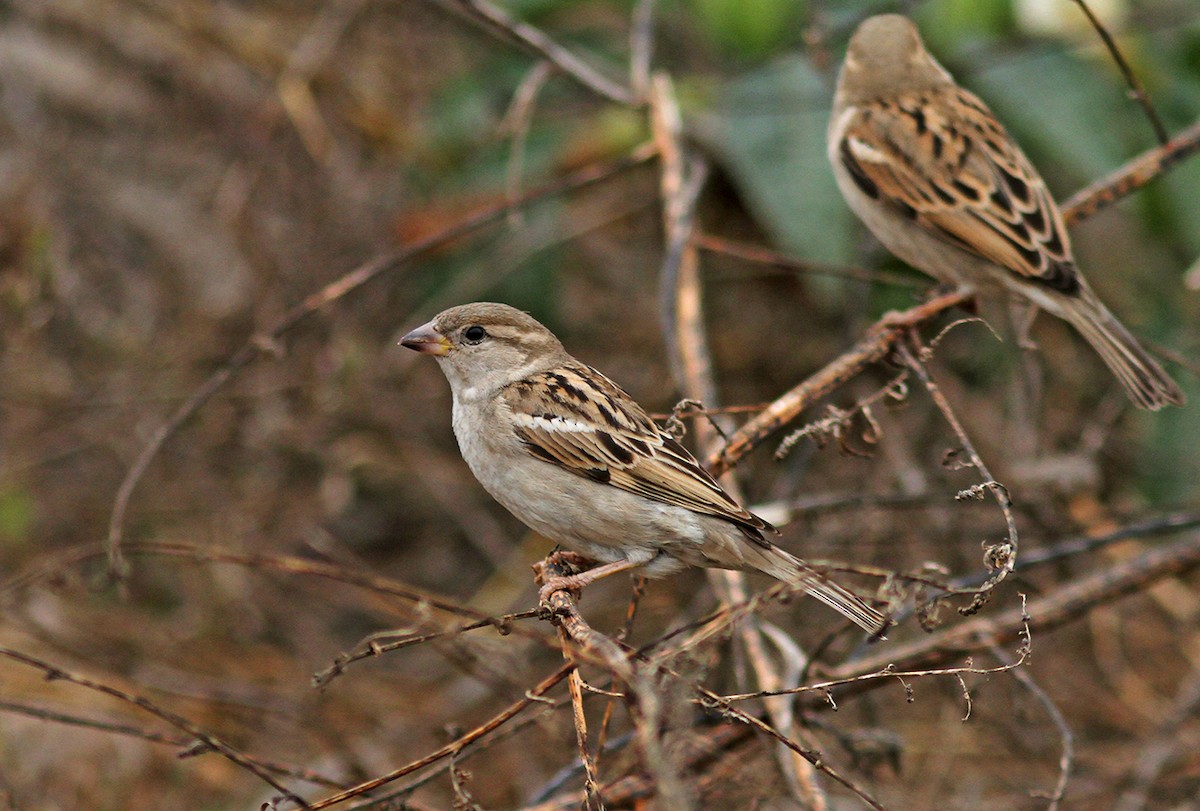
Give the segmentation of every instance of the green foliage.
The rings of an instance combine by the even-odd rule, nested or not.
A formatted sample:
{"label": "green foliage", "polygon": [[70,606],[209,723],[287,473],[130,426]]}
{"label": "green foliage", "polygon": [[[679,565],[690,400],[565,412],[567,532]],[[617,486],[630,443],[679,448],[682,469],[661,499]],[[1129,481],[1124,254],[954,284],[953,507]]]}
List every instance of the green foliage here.
{"label": "green foliage", "polygon": [[1048,176],[1051,168],[1067,172],[1080,184],[1104,175],[1130,156],[1125,134],[1131,128],[1147,128],[1144,120],[1136,120],[1141,114],[1126,98],[1118,77],[1107,65],[1099,65],[1080,58],[1056,44],[1001,61],[971,76],[969,82],[993,109],[1020,143]]}
{"label": "green foliage", "polygon": [[33,527],[37,516],[35,501],[25,489],[10,483],[0,485],[0,542],[10,545],[14,544],[23,545],[29,538],[29,534]]}
{"label": "green foliage", "polygon": [[[913,16],[930,50],[945,54],[949,48],[961,48],[963,43],[982,38],[993,38],[1010,33],[1015,23],[1011,0],[933,0],[920,5]],[[1045,0],[1052,3],[1058,0]]]}
{"label": "green foliage", "polygon": [[807,4],[802,0],[688,0],[688,7],[694,12],[697,23],[709,38],[724,52],[747,59],[760,58],[771,53],[795,36],[798,24],[805,14]]}
{"label": "green foliage", "polygon": [[838,194],[825,154],[825,133],[828,122],[828,92],[822,78],[806,59],[796,56],[756,69],[728,83],[719,92],[710,112],[697,118],[701,132],[738,185],[749,208],[778,245],[801,256],[822,261],[847,261],[852,257],[858,225]]}

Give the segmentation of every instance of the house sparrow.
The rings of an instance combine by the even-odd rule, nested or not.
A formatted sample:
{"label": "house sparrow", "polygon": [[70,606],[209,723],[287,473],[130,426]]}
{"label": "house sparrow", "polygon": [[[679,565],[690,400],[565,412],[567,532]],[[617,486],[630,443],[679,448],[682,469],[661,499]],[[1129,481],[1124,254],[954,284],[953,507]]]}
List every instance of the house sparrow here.
{"label": "house sparrow", "polygon": [[853,594],[765,539],[764,532],[778,530],[740,506],[673,437],[661,430],[622,389],[594,369],[574,359],[548,329],[527,314],[501,303],[474,303],[448,309],[402,338],[401,345],[436,358],[450,385],[453,397],[453,428],[464,459],[483,487],[514,515],[538,533],[601,564],[578,575],[552,579],[541,588],[543,601],[555,589],[581,587],[600,577],[636,567],[649,577],[664,576],[690,565],[763,572],[810,593],[874,635],[888,625],[884,616]]}
{"label": "house sparrow", "polygon": [[900,259],[944,282],[984,292],[998,288],[1018,295],[1072,324],[1098,353],[1137,405],[1154,411],[1167,404],[1182,405],[1185,398],[1179,387],[1098,299],[1076,267],[1063,218],[1039,174],[981,99],[957,86],[947,71],[927,52],[912,21],[890,13],[865,19],[853,35],[839,77],[828,135],[828,153],[839,188],[850,207],[882,243]]}

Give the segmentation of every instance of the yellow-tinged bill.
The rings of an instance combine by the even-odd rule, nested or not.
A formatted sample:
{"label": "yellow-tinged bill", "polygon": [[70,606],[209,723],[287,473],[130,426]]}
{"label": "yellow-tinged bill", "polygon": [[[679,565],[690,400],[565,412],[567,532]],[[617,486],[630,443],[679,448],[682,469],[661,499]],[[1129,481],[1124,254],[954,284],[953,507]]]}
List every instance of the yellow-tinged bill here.
{"label": "yellow-tinged bill", "polygon": [[400,345],[413,350],[422,354],[428,354],[436,356],[444,356],[450,351],[451,345],[450,341],[434,329],[432,321],[419,327],[406,334],[400,341]]}

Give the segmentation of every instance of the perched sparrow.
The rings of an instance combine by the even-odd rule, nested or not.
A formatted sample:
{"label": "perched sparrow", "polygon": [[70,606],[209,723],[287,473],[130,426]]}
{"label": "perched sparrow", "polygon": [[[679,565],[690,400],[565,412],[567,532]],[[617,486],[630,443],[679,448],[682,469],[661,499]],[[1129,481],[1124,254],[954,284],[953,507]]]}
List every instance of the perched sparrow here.
{"label": "perched sparrow", "polygon": [[828,135],[828,152],[840,190],[850,207],[888,249],[906,262],[944,282],[985,292],[998,288],[1014,293],[1072,324],[1095,349],[1138,406],[1151,409],[1185,402],[1181,390],[1094,294],[1075,265],[1063,218],[1039,174],[983,102],[962,88],[925,49],[914,24],[900,15],[880,15],[865,20],[853,35],[840,73]]}
{"label": "perched sparrow", "polygon": [[556,588],[579,587],[608,574],[640,566],[648,577],[664,576],[690,565],[762,572],[806,590],[874,635],[886,628],[886,618],[856,596],[765,539],[763,533],[775,528],[737,504],[676,440],[661,430],[623,390],[594,369],[572,358],[549,330],[525,313],[500,303],[474,303],[448,309],[402,338],[401,345],[437,358],[453,394],[453,428],[465,461],[487,491],[518,518],[541,535],[602,564],[579,575],[552,580],[543,587],[543,597]]}

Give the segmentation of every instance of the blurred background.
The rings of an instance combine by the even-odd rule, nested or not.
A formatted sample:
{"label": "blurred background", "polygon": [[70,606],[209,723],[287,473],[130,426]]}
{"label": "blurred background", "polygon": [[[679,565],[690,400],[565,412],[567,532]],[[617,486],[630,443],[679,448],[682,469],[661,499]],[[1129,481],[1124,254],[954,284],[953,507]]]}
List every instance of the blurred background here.
{"label": "blurred background", "polygon": [[[353,784],[424,755],[513,701],[562,662],[556,651],[528,639],[481,631],[364,662],[319,692],[309,679],[370,632],[447,627],[451,617],[349,583],[261,567],[135,554],[123,589],[106,582],[100,549],[122,477],[167,417],[235,352],[311,294],[374,257],[409,246],[543,183],[624,158],[651,137],[645,109],[604,100],[466,16],[455,2],[391,0],[6,0],[0,17],[0,644],[150,699],[255,755]],[[298,324],[258,354],[166,442],[132,495],[124,540],[298,556],[390,578],[490,614],[530,608],[536,599],[528,565],[549,550],[482,492],[460,459],[450,430],[449,391],[435,363],[395,346],[399,335],[450,304],[497,299],[528,310],[652,411],[666,414],[679,398],[665,361],[659,297],[663,233],[658,167],[650,160],[582,189],[551,195],[392,269]],[[933,53],[1004,120],[1061,200],[1156,144],[1153,130],[1077,5],[1069,0],[662,0],[654,6],[653,66],[673,76],[691,146],[712,161],[697,220],[703,234],[784,252],[799,260],[877,272],[876,280],[747,261],[720,250],[701,251],[708,322],[721,404],[763,404],[838,355],[884,312],[916,303],[929,282],[884,253],[841,203],[823,152],[835,72],[853,26],[869,13],[900,10],[916,19]],[[1200,506],[1200,387],[1195,376],[1200,308],[1200,160],[1192,160],[1072,230],[1078,259],[1096,290],[1134,332],[1191,366],[1169,365],[1193,404],[1157,414],[1136,413],[1091,351],[1061,322],[1039,319],[1036,353],[1018,349],[1004,315],[956,327],[943,338],[930,366],[988,464],[1013,495],[1025,550]],[[956,441],[922,390],[877,413],[878,436],[798,446],[780,463],[764,447],[738,468],[750,504],[795,508],[780,543],[804,556],[907,571],[931,565],[959,576],[981,573],[981,542],[1001,540],[1005,526],[993,502],[955,503],[954,494],[977,479],[941,463]],[[1060,736],[1040,704],[1006,675],[972,681],[973,712],[966,723],[957,681],[919,680],[913,704],[895,687],[844,708],[821,741],[885,806],[901,808],[1042,808],[1058,772]],[[1196,577],[1169,581],[1034,642],[1031,672],[1064,713],[1077,750],[1065,808],[1111,807],[1139,786],[1133,758],[1162,735],[1199,681]],[[125,704],[0,659],[0,809],[256,808],[276,792],[215,754],[179,758],[183,745],[47,719],[45,713],[168,730]],[[1171,133],[1200,118],[1200,7],[1192,0],[1094,0]],[[530,804],[576,756],[569,712],[537,709],[529,727],[466,761],[468,790],[482,808]],[[633,0],[505,0],[500,4],[619,82],[627,82]],[[705,807],[794,808],[765,744],[751,740],[702,797]],[[701,572],[650,584],[632,638],[645,641],[714,607]],[[1200,724],[1186,719],[1168,729],[1179,746],[1145,787],[1150,808],[1197,808]],[[985,613],[1122,559],[1157,541],[1133,540],[1005,584]],[[800,601],[767,613],[806,647],[822,639],[835,618],[814,602]],[[617,578],[589,589],[582,610],[604,631],[623,623],[629,581]],[[830,398],[843,407],[883,386],[897,371],[881,365]],[[413,808],[451,807],[451,780],[442,774],[409,796]],[[854,762],[845,739],[863,729],[888,742],[886,758]],[[736,682],[717,649],[697,665],[722,689]],[[311,800],[331,790],[290,777],[284,781]],[[923,634],[910,619],[892,638]],[[620,774],[620,753],[601,772]]]}

